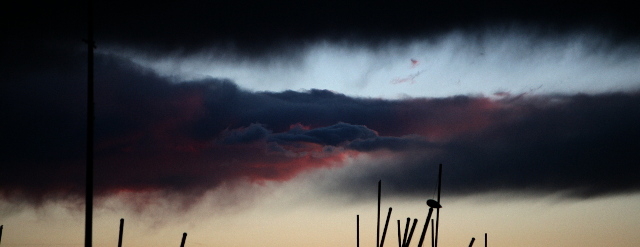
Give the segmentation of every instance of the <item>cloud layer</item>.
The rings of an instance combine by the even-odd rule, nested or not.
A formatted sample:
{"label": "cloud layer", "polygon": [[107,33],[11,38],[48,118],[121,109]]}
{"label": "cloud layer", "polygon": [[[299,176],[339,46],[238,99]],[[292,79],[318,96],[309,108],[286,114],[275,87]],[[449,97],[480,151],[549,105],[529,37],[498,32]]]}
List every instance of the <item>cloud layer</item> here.
{"label": "cloud layer", "polygon": [[[96,191],[99,197],[126,192],[166,191],[196,198],[224,184],[239,180],[254,182],[287,181],[304,172],[330,167],[350,174],[333,184],[335,191],[352,195],[360,192],[363,185],[382,179],[400,196],[431,192],[432,167],[440,163],[446,164],[445,186],[458,195],[498,191],[523,191],[527,193],[567,192],[573,196],[585,197],[638,191],[638,157],[640,113],[639,92],[628,90],[634,83],[639,27],[638,16],[628,4],[616,4],[560,3],[487,3],[371,2],[364,6],[357,2],[312,1],[299,4],[288,1],[240,1],[220,3],[137,3],[114,1],[96,3],[95,28],[100,53],[96,58]],[[62,9],[56,4],[20,2],[6,8],[4,36],[0,58],[2,127],[0,131],[0,199],[38,204],[51,200],[79,199],[83,196],[86,117],[86,49],[80,40],[87,35],[84,3],[70,4]],[[507,76],[522,76],[519,70],[536,75],[559,63],[545,63],[546,56],[535,59],[538,70],[532,70],[528,63],[513,64],[509,54],[524,45],[550,49],[551,59],[584,65],[557,75],[587,75],[591,83],[610,83],[601,74],[625,82],[624,92],[584,94],[541,94],[455,95],[433,98],[386,99],[355,97],[317,87],[306,90],[252,91],[237,85],[243,83],[216,77],[185,79],[154,71],[128,60],[132,58],[199,58],[204,50],[224,57],[221,61],[264,65],[269,71],[271,61],[309,62],[313,78],[325,84],[324,67],[346,69],[339,63],[331,63],[336,54],[344,57],[361,56],[365,62],[384,58],[387,47],[412,47],[420,39],[454,51],[471,44],[471,57],[460,56],[460,60],[469,61],[486,47],[499,49],[482,55],[498,61],[485,68],[469,63],[443,63],[443,68],[424,72],[421,77],[463,64],[471,78],[483,78],[474,73],[506,68]],[[481,31],[521,25],[524,31],[512,32],[505,47]],[[572,40],[584,30],[590,35],[604,34],[607,39],[573,43],[547,37],[567,37]],[[365,85],[380,65],[374,64],[348,80]],[[268,83],[273,73],[290,72],[289,68],[250,76],[253,82]],[[119,49],[135,54],[125,58],[108,54]],[[349,164],[366,162],[363,169],[350,169]],[[342,44],[313,50],[324,42]],[[416,78],[414,70],[398,78]],[[511,78],[500,74],[492,78],[507,81]],[[317,63],[301,56],[308,51]],[[457,58],[442,52],[442,60]],[[396,61],[410,61],[402,54]],[[214,69],[201,74],[216,74]]]}
{"label": "cloud layer", "polygon": [[[640,184],[634,175],[640,173],[640,129],[640,94],[636,92],[587,95],[504,95],[500,97],[464,96],[394,100],[352,97],[325,90],[270,92],[253,92],[239,88],[233,81],[211,78],[180,84],[120,58],[103,55],[96,58],[96,190],[100,197],[124,191],[167,191],[197,196],[222,184],[242,179],[253,181],[286,181],[303,172],[325,167],[344,168],[347,159],[357,160],[361,157],[378,157],[389,164],[377,164],[337,183],[337,191],[356,194],[361,186],[382,179],[399,194],[431,193],[434,166],[439,163],[446,164],[445,186],[452,193],[462,195],[494,191],[521,191],[533,193],[567,192],[571,195],[583,197],[639,191]],[[16,76],[14,80],[41,86],[28,89],[31,93],[28,98],[11,97],[12,91],[3,93],[9,104],[5,113],[8,120],[3,130],[2,157],[3,170],[0,174],[0,195],[9,200],[26,200],[37,203],[53,198],[76,198],[82,196],[84,169],[84,111],[81,82],[74,72],[57,71],[55,77],[41,76],[52,72],[44,69],[36,76]],[[56,83],[57,87],[49,86],[44,82]]]}

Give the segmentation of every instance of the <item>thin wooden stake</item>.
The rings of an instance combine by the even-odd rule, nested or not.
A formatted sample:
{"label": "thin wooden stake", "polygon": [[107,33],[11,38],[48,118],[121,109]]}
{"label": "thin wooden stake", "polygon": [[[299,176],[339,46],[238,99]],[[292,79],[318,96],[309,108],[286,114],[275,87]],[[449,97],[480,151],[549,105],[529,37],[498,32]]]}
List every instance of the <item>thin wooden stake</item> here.
{"label": "thin wooden stake", "polygon": [[122,247],[123,233],[124,220],[122,217],[120,220],[119,234],[118,247]]}
{"label": "thin wooden stake", "polygon": [[376,246],[379,247],[380,239],[380,214],[381,196],[381,180],[379,180],[378,187],[378,195],[377,220],[377,235]]}
{"label": "thin wooden stake", "polygon": [[401,226],[400,220],[397,220],[398,230],[398,241],[399,247],[402,247],[401,242],[401,228],[400,224]]}
{"label": "thin wooden stake", "polygon": [[388,213],[386,220],[386,221],[383,232],[381,241],[380,243],[380,247],[383,247],[384,242],[388,226],[389,220],[390,220],[390,216],[392,211],[392,209],[390,206]]}
{"label": "thin wooden stake", "polygon": [[[441,190],[441,186],[442,168],[442,164],[440,164],[439,167],[438,185],[438,189],[437,200],[440,205],[442,205],[441,201],[440,200]],[[439,246],[438,245],[439,231],[439,214],[440,208],[437,208],[436,211],[436,226],[435,231],[436,229],[435,242],[435,247]]]}
{"label": "thin wooden stake", "polygon": [[433,212],[433,208],[430,207],[429,210],[428,215],[425,222],[423,229],[418,245],[418,247],[422,247],[426,233],[428,226],[431,220],[431,217]]}
{"label": "thin wooden stake", "polygon": [[410,218],[407,218],[406,224],[405,226],[405,230],[404,232],[402,246],[404,247],[406,243],[409,227],[410,222]]}
{"label": "thin wooden stake", "polygon": [[431,219],[431,241],[432,247],[436,246],[435,245],[435,226],[434,219]]}
{"label": "thin wooden stake", "polygon": [[409,246],[417,224],[418,219],[416,219],[418,218],[414,219],[411,230],[408,236],[407,240],[405,244],[405,247],[408,247]]}
{"label": "thin wooden stake", "polygon": [[187,232],[183,233],[183,235],[180,247],[184,247],[186,241],[187,233],[185,233]]}

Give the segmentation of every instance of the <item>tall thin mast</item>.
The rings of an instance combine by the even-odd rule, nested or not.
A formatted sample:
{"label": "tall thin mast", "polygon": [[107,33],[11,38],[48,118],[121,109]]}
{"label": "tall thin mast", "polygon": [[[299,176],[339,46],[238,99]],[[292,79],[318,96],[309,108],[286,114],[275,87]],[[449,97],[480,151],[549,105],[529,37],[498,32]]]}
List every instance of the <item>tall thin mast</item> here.
{"label": "tall thin mast", "polygon": [[357,237],[357,242],[356,240],[357,244],[357,247],[360,247],[359,242],[359,215],[357,215],[357,228],[356,226],[357,230],[357,235],[356,233]]}
{"label": "tall thin mast", "polygon": [[[436,225],[435,229],[436,233],[435,240],[435,247],[439,246],[438,245],[439,229],[439,212],[440,208],[437,208],[436,211]],[[439,167],[438,186],[437,200],[440,205],[442,205],[440,201],[441,188],[442,168],[442,164],[440,164]]]}
{"label": "tall thin mast", "polygon": [[88,36],[86,40],[88,51],[88,73],[87,104],[87,128],[86,151],[86,193],[85,202],[86,206],[85,213],[85,247],[92,247],[92,228],[93,206],[93,184],[94,166],[93,162],[94,126],[94,120],[95,116],[94,111],[94,55],[95,43],[93,39],[93,0],[88,0]]}
{"label": "tall thin mast", "polygon": [[381,192],[381,180],[379,180],[378,187],[378,198],[377,217],[377,234],[376,247],[379,247],[380,245],[380,210]]}

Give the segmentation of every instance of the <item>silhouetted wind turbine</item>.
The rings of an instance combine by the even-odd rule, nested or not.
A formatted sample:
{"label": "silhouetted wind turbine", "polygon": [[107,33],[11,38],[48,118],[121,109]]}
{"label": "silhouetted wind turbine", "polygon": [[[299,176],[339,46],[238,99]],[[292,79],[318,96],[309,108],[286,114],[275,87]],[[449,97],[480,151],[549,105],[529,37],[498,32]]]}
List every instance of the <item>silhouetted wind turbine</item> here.
{"label": "silhouetted wind turbine", "polygon": [[427,200],[426,204],[431,208],[442,208],[442,207],[439,203],[438,201],[432,199],[428,199],[430,200]]}

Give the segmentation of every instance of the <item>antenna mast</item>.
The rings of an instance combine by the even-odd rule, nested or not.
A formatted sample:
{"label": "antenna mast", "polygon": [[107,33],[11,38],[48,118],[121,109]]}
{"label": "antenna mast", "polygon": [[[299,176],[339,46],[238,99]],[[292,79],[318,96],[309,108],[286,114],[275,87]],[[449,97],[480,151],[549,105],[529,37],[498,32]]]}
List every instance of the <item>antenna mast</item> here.
{"label": "antenna mast", "polygon": [[94,168],[93,160],[94,134],[94,122],[95,118],[94,107],[94,55],[95,43],[93,39],[93,0],[88,0],[88,36],[86,40],[84,40],[87,45],[88,51],[88,73],[87,104],[87,128],[86,151],[86,193],[85,202],[86,206],[85,213],[85,247],[92,247],[92,228],[93,206],[93,184]]}

